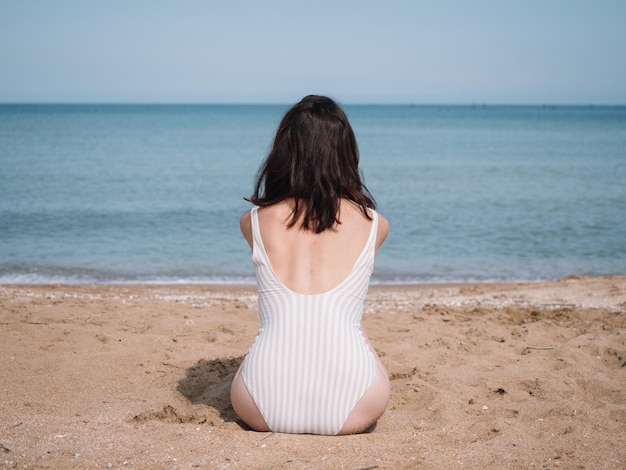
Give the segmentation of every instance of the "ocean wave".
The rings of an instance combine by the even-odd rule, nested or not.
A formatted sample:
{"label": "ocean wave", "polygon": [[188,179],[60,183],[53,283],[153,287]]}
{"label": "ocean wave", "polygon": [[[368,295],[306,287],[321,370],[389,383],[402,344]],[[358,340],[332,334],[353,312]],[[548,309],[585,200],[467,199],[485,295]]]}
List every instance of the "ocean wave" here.
{"label": "ocean wave", "polygon": [[[240,275],[185,273],[176,272],[155,274],[147,273],[118,273],[109,271],[79,268],[55,267],[33,267],[13,266],[10,268],[0,269],[0,284],[7,285],[40,285],[59,284],[78,285],[93,284],[97,285],[116,284],[176,285],[191,284],[224,285],[252,285],[256,283],[255,277],[250,275]],[[378,274],[374,273],[371,281],[372,285],[444,284],[451,283],[481,283],[504,282],[539,281],[547,279],[531,278],[491,277],[472,275],[459,276],[451,275],[428,274],[410,275]]]}

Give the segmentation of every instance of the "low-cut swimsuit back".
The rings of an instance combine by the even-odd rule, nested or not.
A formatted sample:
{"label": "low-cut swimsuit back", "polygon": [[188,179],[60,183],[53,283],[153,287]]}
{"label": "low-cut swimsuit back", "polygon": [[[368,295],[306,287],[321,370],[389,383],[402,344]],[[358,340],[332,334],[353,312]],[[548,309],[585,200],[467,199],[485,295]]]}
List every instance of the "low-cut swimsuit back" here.
{"label": "low-cut swimsuit back", "polygon": [[242,378],[250,394],[270,429],[275,432],[324,434],[333,435],[338,433],[355,406],[373,382],[377,370],[376,361],[361,330],[363,306],[374,264],[378,217],[377,213],[370,209],[373,220],[367,241],[346,278],[333,288],[321,294],[301,294],[288,289],[275,274],[265,250],[259,227],[258,207],[251,209],[253,244],[253,259],[257,277],[259,314],[261,327],[242,365]]}

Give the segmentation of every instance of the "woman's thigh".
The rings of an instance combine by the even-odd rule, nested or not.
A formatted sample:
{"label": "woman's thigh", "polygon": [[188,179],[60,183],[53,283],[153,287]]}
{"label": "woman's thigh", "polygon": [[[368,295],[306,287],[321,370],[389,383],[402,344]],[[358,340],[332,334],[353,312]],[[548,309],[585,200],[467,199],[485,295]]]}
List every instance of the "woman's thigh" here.
{"label": "woman's thigh", "polygon": [[352,434],[362,432],[366,430],[375,423],[384,412],[387,407],[390,396],[390,384],[387,373],[382,365],[377,360],[377,372],[371,385],[356,405],[348,417],[342,428],[338,434]]}
{"label": "woman's thigh", "polygon": [[270,431],[261,413],[249,392],[245,384],[241,375],[241,366],[233,379],[230,393],[231,403],[237,415],[254,430],[259,431]]}

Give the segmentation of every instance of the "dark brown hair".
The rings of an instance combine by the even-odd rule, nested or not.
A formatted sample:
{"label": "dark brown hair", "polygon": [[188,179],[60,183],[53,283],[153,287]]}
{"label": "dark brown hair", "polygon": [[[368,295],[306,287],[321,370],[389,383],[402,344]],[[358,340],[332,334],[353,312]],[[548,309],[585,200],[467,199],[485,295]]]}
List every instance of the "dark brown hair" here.
{"label": "dark brown hair", "polygon": [[358,204],[366,217],[370,218],[366,208],[375,208],[375,201],[361,180],[359,168],[359,155],[355,136],[346,115],[338,104],[328,97],[309,95],[289,109],[280,123],[271,149],[258,173],[253,196],[247,200],[258,206],[266,207],[293,197],[295,205],[288,227],[293,227],[304,212],[301,228],[319,233],[339,222],[338,215],[341,199],[345,198]]}

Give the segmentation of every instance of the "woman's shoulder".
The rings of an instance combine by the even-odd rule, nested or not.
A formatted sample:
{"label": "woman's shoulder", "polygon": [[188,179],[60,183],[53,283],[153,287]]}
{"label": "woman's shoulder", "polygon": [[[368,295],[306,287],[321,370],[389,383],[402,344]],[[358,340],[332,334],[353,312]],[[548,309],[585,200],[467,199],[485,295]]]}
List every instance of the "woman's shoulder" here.
{"label": "woman's shoulder", "polygon": [[[357,218],[366,218],[363,212],[363,208],[355,202],[350,200],[344,200],[344,207],[348,208]],[[386,218],[379,212],[371,208],[366,209],[370,212],[370,215],[375,212],[378,219],[379,227],[382,226],[388,228],[389,224]]]}
{"label": "woman's shoulder", "polygon": [[242,214],[240,218],[240,225],[243,229],[244,226],[251,226],[251,217],[252,209],[249,209]]}
{"label": "woman's shoulder", "polygon": [[357,230],[368,230],[372,223],[374,215],[378,219],[376,239],[376,248],[380,247],[387,237],[389,230],[389,222],[383,215],[373,209],[367,209],[370,216],[370,218],[366,217],[361,206],[354,202],[346,199],[342,206],[344,209],[344,214],[342,217],[342,221],[353,224],[357,227],[361,227]]}
{"label": "woman's shoulder", "polygon": [[380,247],[387,237],[389,232],[389,223],[387,219],[379,213],[377,213],[378,217],[378,225],[376,245],[378,247]]}
{"label": "woman's shoulder", "polygon": [[251,210],[247,210],[240,218],[240,230],[244,237],[248,242],[251,247],[252,245],[252,229]]}
{"label": "woman's shoulder", "polygon": [[388,232],[389,227],[389,223],[388,221],[380,212],[376,211],[377,216],[378,220],[379,229],[383,228],[387,230]]}

